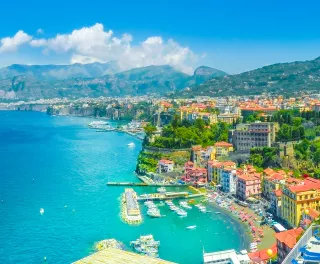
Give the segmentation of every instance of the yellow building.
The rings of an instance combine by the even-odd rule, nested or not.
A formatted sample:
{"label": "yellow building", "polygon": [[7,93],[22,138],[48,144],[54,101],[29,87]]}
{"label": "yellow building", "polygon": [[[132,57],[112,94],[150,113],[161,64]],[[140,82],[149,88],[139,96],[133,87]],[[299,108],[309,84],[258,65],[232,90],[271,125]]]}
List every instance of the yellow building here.
{"label": "yellow building", "polygon": [[302,216],[307,208],[311,208],[315,210],[320,211],[320,180],[315,179],[311,178],[306,178],[297,185],[293,186],[288,185],[284,186],[282,191],[281,202],[281,216],[290,226],[294,227],[299,226]]}
{"label": "yellow building", "polygon": [[232,144],[227,142],[221,141],[222,142],[217,142],[214,144],[215,150],[215,154],[216,158],[222,157],[224,156],[228,156],[230,151],[231,153],[233,150],[233,146]]}

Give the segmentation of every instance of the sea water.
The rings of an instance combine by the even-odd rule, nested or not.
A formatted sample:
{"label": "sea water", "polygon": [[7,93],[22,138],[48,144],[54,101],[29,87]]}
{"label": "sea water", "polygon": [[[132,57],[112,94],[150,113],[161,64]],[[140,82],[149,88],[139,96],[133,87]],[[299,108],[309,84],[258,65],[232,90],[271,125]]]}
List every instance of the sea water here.
{"label": "sea water", "polygon": [[[125,187],[106,186],[107,181],[139,181],[134,173],[137,156],[141,148],[141,141],[123,133],[115,132],[98,132],[86,126],[93,119],[76,117],[49,116],[43,113],[29,112],[0,111],[0,263],[44,263],[44,257],[47,263],[70,263],[84,257],[93,252],[94,242],[109,238],[114,238],[122,242],[129,248],[129,242],[136,239],[141,235],[152,234],[161,244],[159,252],[161,258],[178,263],[202,263],[203,253],[234,248],[240,251],[245,245],[244,233],[239,225],[223,214],[215,214],[215,209],[210,207],[211,213],[203,214],[195,207],[188,211],[188,217],[181,218],[165,206],[159,207],[161,212],[166,217],[155,219],[149,218],[146,214],[146,208],[141,204],[144,220],[140,226],[131,226],[122,222],[120,216],[120,203],[119,198]],[[136,187],[137,194],[156,192],[156,188]],[[189,225],[197,225],[196,230],[185,230]],[[129,142],[134,142],[136,147],[127,147]],[[42,207],[44,212],[40,213]]]}

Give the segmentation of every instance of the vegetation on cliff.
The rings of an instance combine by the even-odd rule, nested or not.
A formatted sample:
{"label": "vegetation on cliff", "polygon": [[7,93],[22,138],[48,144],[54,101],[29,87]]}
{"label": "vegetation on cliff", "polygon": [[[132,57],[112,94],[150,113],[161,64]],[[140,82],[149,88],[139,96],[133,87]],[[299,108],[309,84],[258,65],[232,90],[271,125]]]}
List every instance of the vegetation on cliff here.
{"label": "vegetation on cliff", "polygon": [[213,144],[218,141],[227,141],[228,137],[228,131],[231,126],[226,123],[221,122],[214,124],[209,124],[201,119],[197,119],[194,123],[192,123],[186,120],[180,121],[180,119],[176,116],[172,122],[168,125],[164,127],[162,131],[160,136],[155,138],[154,142],[148,143],[152,146],[162,148],[169,148],[174,149],[185,148],[189,148],[193,145],[201,145],[205,147]]}

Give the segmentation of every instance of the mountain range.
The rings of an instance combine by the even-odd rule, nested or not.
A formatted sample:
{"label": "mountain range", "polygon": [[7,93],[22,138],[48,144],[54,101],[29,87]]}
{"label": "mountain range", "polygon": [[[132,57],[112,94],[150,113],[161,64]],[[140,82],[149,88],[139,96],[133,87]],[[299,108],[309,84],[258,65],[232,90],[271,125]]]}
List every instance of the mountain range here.
{"label": "mountain range", "polygon": [[17,64],[0,69],[0,100],[31,100],[45,98],[59,98],[64,97],[69,98],[136,95],[156,94],[160,95],[171,94],[178,97],[209,96],[252,95],[267,93],[290,95],[303,91],[320,91],[320,57],[313,60],[274,64],[239,74],[231,75],[219,70],[204,66],[198,67],[192,76],[179,71],[168,65],[142,67],[120,72],[116,62],[66,65],[21,65]]}
{"label": "mountain range", "polygon": [[143,95],[153,93],[162,95],[170,92],[174,92],[189,87],[200,84],[214,77],[228,75],[225,72],[205,66],[202,66],[196,69],[193,75],[188,75],[179,71],[168,65],[143,67],[121,72],[114,61],[107,63],[78,64],[68,65],[23,65],[15,64],[5,68],[0,69],[0,99],[11,100],[31,100],[43,98],[55,98],[64,97],[71,98],[88,97],[111,96],[138,95]]}
{"label": "mountain range", "polygon": [[269,93],[285,95],[292,95],[300,92],[311,91],[320,92],[320,57],[316,58],[316,59],[308,61],[299,61],[288,63],[279,63],[267,66],[254,70],[234,75],[228,75],[220,77],[215,77],[201,84],[185,90],[178,92],[177,96],[183,96],[187,97],[194,96],[210,96],[214,97],[236,95],[256,95],[264,93]]}

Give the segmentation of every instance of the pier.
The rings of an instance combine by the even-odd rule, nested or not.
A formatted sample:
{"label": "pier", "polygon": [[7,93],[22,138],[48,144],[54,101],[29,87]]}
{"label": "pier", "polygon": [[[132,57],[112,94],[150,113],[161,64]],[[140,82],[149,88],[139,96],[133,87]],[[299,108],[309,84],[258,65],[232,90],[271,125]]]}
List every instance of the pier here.
{"label": "pier", "polygon": [[187,192],[167,192],[165,193],[161,193],[145,194],[138,196],[137,200],[139,201],[152,200],[162,200],[181,199],[188,199],[200,197],[204,196],[206,194],[190,194]]}
{"label": "pier", "polygon": [[134,191],[133,189],[127,188],[122,196],[121,203],[122,212],[121,214],[124,221],[130,224],[138,224],[142,222],[142,217],[140,211],[139,205],[137,201],[137,195]]}
{"label": "pier", "polygon": [[182,187],[187,186],[189,185],[173,184],[168,184],[156,183],[152,183],[148,184],[143,182],[107,182],[107,185],[110,186],[131,186],[148,187],[158,187],[162,186],[167,187]]}

